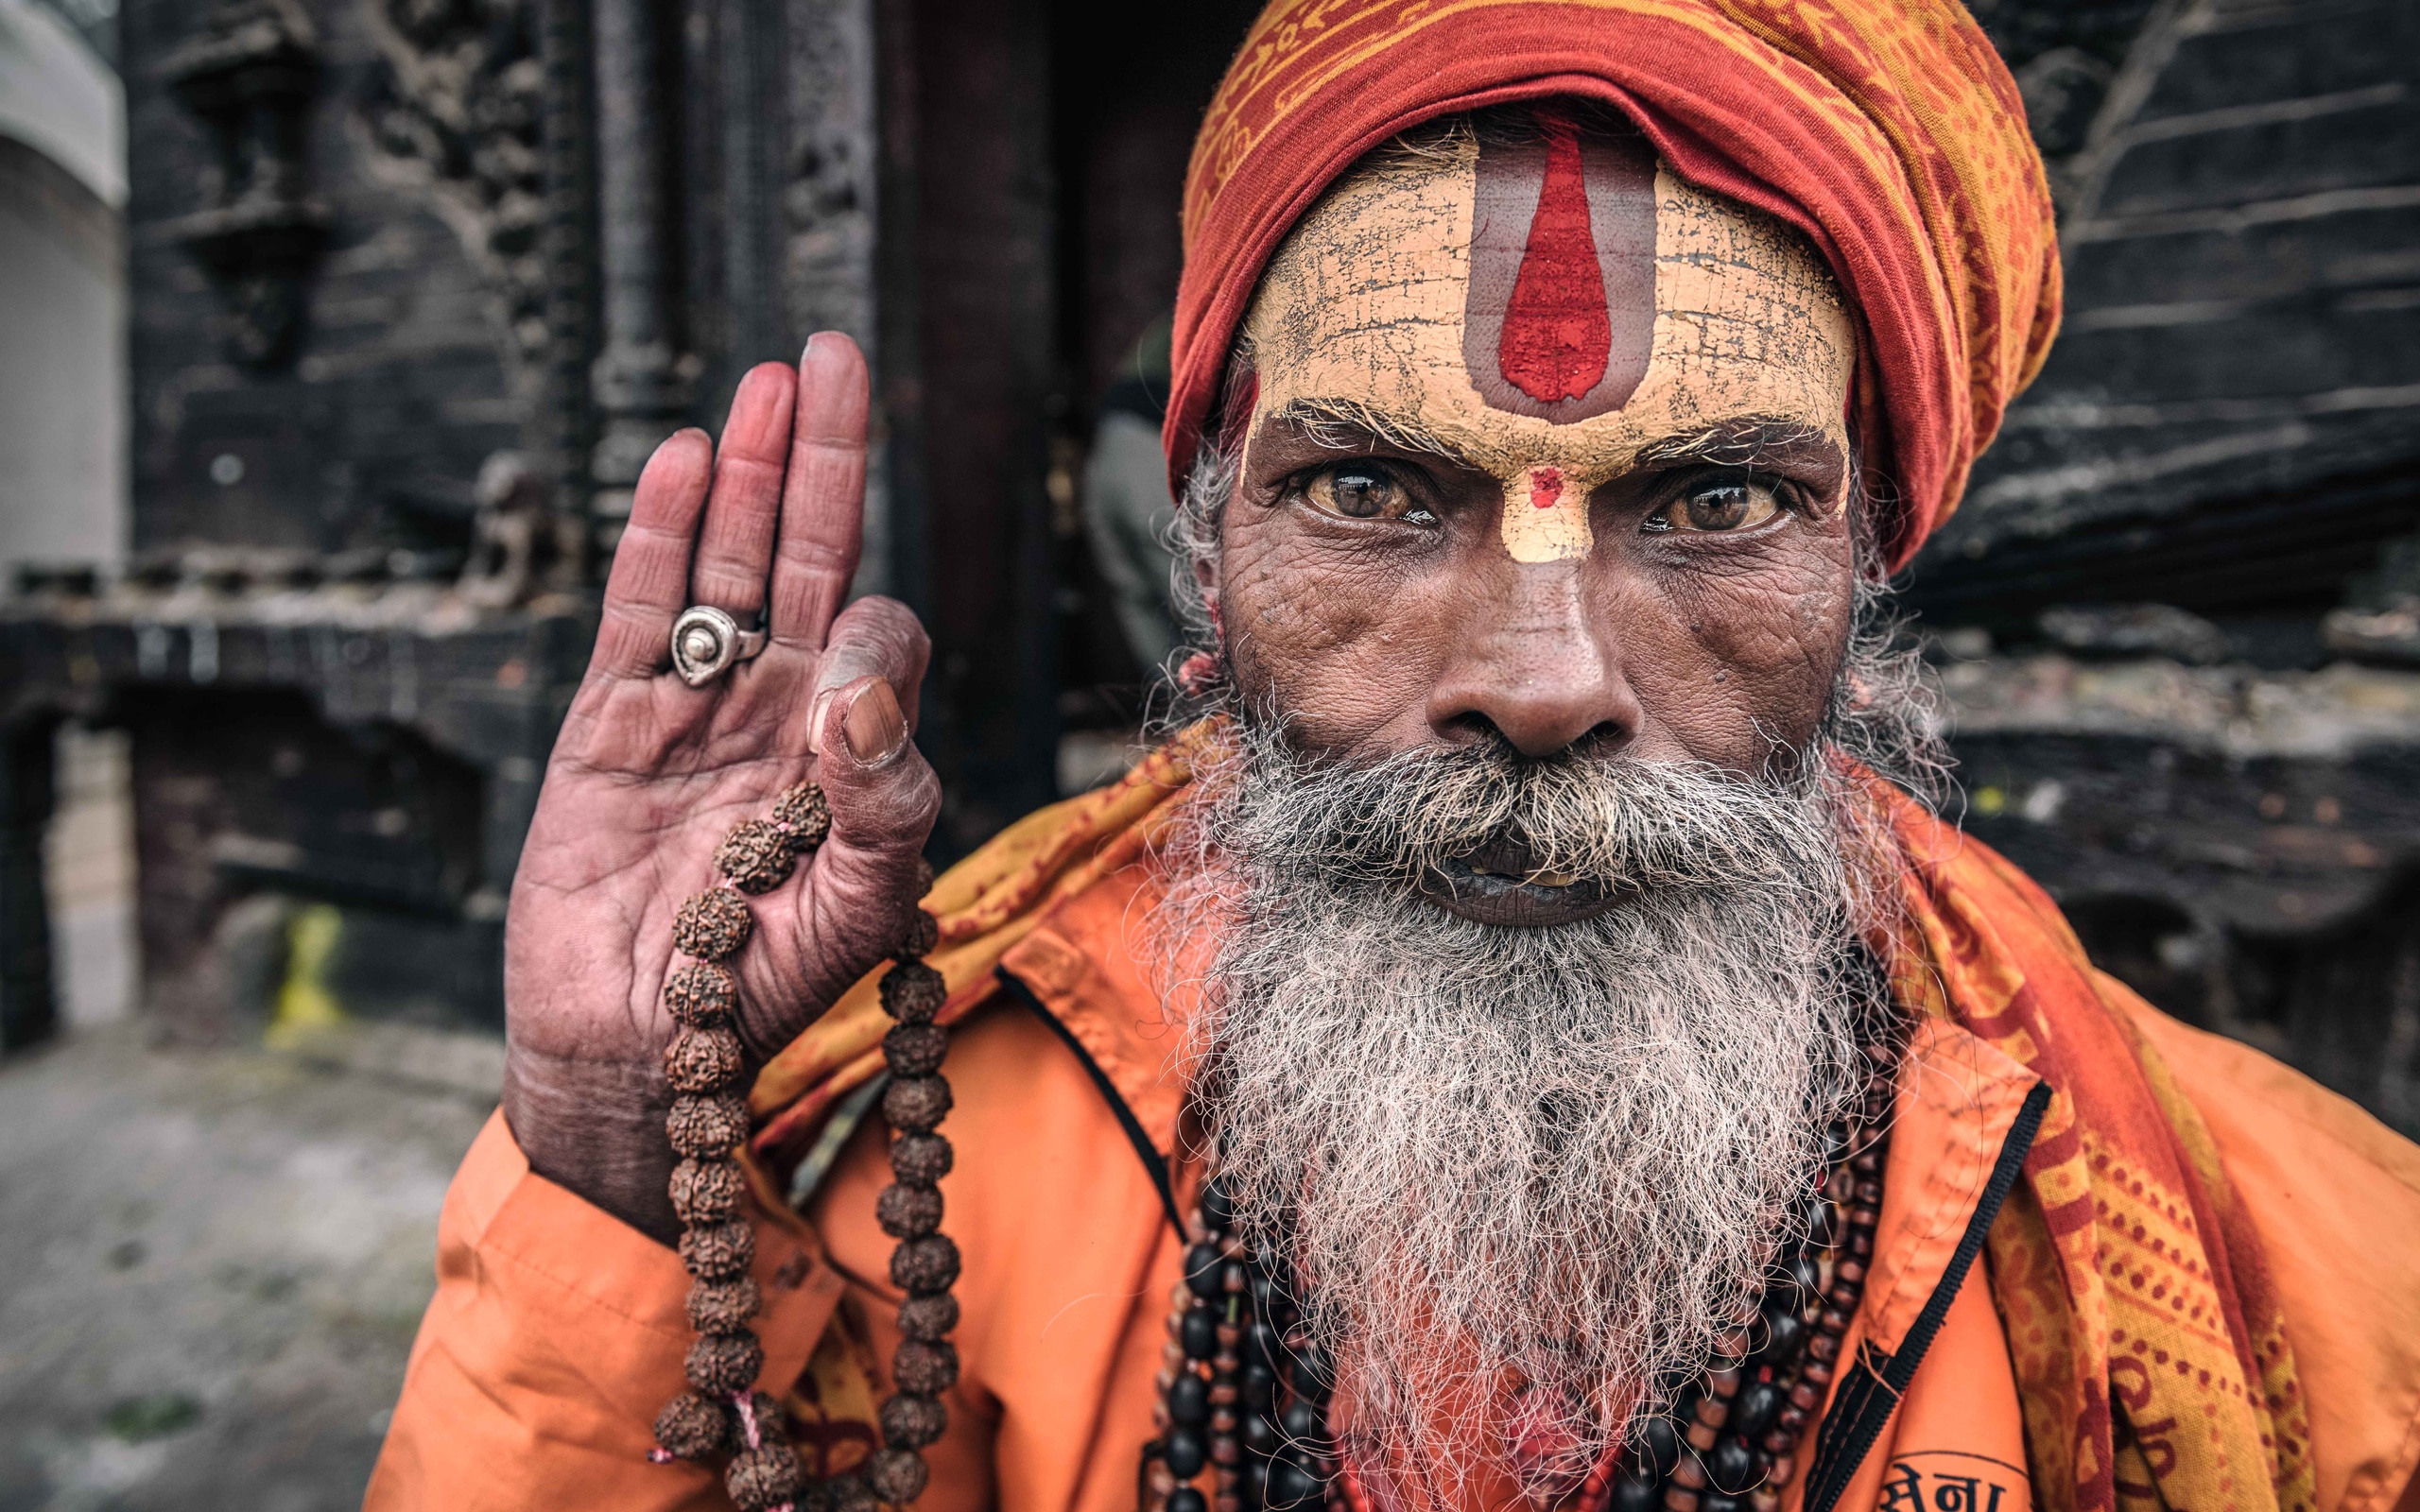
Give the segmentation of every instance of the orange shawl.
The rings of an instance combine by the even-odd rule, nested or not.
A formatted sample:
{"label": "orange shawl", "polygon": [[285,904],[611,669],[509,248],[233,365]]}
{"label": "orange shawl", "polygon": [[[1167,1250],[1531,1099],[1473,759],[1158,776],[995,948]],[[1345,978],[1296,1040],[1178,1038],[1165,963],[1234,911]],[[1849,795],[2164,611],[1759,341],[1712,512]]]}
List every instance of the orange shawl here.
{"label": "orange shawl", "polygon": [[2164,1060],[2108,1001],[2081,945],[2048,895],[2006,861],[1876,779],[1871,785],[1900,849],[1901,935],[1888,949],[1894,995],[1912,1016],[1945,1016],[2041,1075],[2053,1094],[2014,1194],[1988,1236],[1993,1296],[2006,1324],[2019,1386],[2036,1494],[2056,1508],[2059,1487],[2071,1487],[2074,1508],[2308,1509],[2316,1498],[2307,1407],[2261,1243],[2238,1205],[2202,1115],[2177,1089]]}
{"label": "orange shawl", "polygon": [[1173,331],[1171,397],[1163,438],[1175,485],[1191,463],[1219,388],[1227,352],[1264,267],[1288,231],[1353,162],[1397,132],[1440,115],[1550,95],[1594,98],[1629,114],[1681,177],[1781,217],[1806,232],[1848,294],[1861,331],[1855,420],[1880,540],[1893,569],[1948,515],[2008,402],[2038,369],[2057,323],[2060,282],[2049,196],[2013,78],[1958,0],[1274,0],[1254,24],[1219,90],[1195,146],[1182,204],[1186,252]]}
{"label": "orange shawl", "polygon": [[[2024,1175],[1989,1235],[1990,1280],[2014,1358],[2038,1505],[2063,1511],[2304,1512],[2316,1501],[2305,1403],[2259,1241],[2239,1211],[2204,1120],[2173,1085],[2162,1060],[2100,991],[2083,950],[2046,894],[2004,861],[1876,779],[1872,791],[1901,850],[1901,931],[1884,945],[1896,996],[1912,1016],[1945,1016],[2041,1075],[2053,1094]],[[1191,778],[1189,756],[1208,735],[1199,727],[1149,757],[1119,783],[1032,815],[941,879],[927,903],[942,921],[942,945],[931,956],[951,988],[943,1022],[965,1016],[994,993],[993,968],[1056,903],[1143,857],[1167,825]],[[754,1090],[755,1154],[773,1165],[794,1164],[833,1107],[878,1072],[885,1019],[870,976],[766,1068]]]}

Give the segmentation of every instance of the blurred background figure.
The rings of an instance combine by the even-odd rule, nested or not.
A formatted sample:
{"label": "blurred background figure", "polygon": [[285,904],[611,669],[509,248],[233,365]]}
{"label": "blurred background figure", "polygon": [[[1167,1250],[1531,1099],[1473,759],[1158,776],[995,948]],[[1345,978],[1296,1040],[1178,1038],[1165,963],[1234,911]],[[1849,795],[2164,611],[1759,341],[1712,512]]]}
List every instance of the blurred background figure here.
{"label": "blurred background figure", "polygon": [[[639,459],[677,426],[717,422],[739,375],[827,327],[850,332],[874,362],[877,450],[860,587],[907,598],[936,641],[920,739],[948,791],[933,858],[960,856],[1011,817],[1115,774],[1136,750],[1150,679],[1173,653],[1159,441],[1184,164],[1211,91],[1257,6],[1245,0],[0,0],[0,1506],[295,1509],[355,1505],[424,1301],[436,1201],[497,1085],[501,914],[545,753],[580,668]],[[2420,6],[2394,0],[1970,0],[2014,75],[2051,170],[2069,287],[2063,336],[1902,590],[1947,700],[1968,827],[2054,891],[2097,957],[2169,1012],[2273,1051],[2410,1134],[2420,1123]]]}
{"label": "blurred background figure", "polygon": [[1119,366],[1116,378],[1101,399],[1084,472],[1082,502],[1086,540],[1133,659],[1145,670],[1161,669],[1178,644],[1179,622],[1171,601],[1170,574],[1174,561],[1167,538],[1175,517],[1160,435],[1168,390],[1171,316],[1164,316],[1149,329]]}

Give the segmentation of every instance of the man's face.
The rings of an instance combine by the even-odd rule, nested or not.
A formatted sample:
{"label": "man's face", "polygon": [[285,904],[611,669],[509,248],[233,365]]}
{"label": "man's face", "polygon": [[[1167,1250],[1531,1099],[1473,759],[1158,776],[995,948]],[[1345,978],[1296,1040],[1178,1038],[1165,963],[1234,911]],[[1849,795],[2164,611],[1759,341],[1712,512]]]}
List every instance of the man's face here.
{"label": "man's face", "polygon": [[[1854,362],[1851,328],[1830,279],[1800,237],[1766,216],[1678,181],[1639,143],[1579,138],[1550,124],[1537,143],[1456,146],[1357,172],[1294,230],[1264,278],[1247,322],[1256,370],[1238,492],[1225,514],[1219,560],[1204,570],[1245,697],[1282,712],[1304,749],[1361,760],[1483,739],[1490,729],[1527,757],[1565,751],[1706,764],[1749,776],[1813,736],[1840,665],[1853,605],[1845,403]],[[1464,911],[1497,922],[1551,923],[1564,912],[1531,897]]]}
{"label": "man's face", "polygon": [[[1230,759],[1199,770],[1195,828],[1170,896],[1170,941],[1214,938],[1203,1033],[1215,1145],[1244,1231],[1289,1254],[1338,1375],[1331,1420],[1366,1484],[1395,1485],[1403,1506],[1453,1503],[1463,1477],[1491,1475],[1550,1503],[1614,1445],[1656,1382],[1704,1360],[1763,1275],[1831,1117],[1858,1088],[1855,897],[1818,731],[1847,656],[1854,582],[1844,410],[1853,364],[1850,324],[1818,260],[1777,224],[1671,180],[1635,140],[1587,139],[1548,125],[1533,139],[1401,150],[1355,174],[1295,231],[1267,273],[1247,323],[1253,368],[1238,488],[1202,579],[1222,622],[1241,711]],[[1891,714],[1885,668],[1857,667]]]}

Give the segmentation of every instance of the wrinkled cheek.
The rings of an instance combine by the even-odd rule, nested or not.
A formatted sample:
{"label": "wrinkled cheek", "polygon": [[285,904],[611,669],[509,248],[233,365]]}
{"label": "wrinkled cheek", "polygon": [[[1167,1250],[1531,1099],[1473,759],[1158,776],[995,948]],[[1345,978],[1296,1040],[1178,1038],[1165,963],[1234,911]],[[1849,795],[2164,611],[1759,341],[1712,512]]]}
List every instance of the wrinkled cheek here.
{"label": "wrinkled cheek", "polygon": [[1354,745],[1395,718],[1404,710],[1425,708],[1425,638],[1409,630],[1434,615],[1415,585],[1404,584],[1399,575],[1354,563],[1305,563],[1291,553],[1233,553],[1226,597],[1229,647],[1242,695],[1293,717],[1301,736],[1318,747]]}
{"label": "wrinkled cheek", "polygon": [[1699,661],[1695,676],[1688,679],[1699,703],[1695,720],[1711,738],[1719,728],[1724,743],[1742,747],[1729,758],[1731,764],[1762,759],[1763,751],[1746,749],[1775,738],[1794,747],[1811,736],[1822,718],[1847,635],[1849,600],[1845,584],[1835,586],[1817,575],[1790,574],[1783,583],[1720,584],[1695,595],[1685,609]]}
{"label": "wrinkled cheek", "polygon": [[1238,585],[1241,592],[1231,617],[1231,627],[1254,641],[1266,656],[1299,662],[1311,662],[1352,646],[1374,627],[1373,598],[1350,574],[1319,574],[1274,565],[1265,573],[1249,576]]}

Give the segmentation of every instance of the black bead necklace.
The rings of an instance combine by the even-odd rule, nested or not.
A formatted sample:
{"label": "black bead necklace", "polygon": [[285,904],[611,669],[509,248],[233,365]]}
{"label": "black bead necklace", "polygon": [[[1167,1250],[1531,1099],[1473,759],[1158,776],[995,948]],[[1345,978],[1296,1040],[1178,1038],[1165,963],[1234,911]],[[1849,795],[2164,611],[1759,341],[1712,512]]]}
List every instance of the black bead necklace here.
{"label": "black bead necklace", "polygon": [[1333,1443],[1327,1438],[1328,1367],[1309,1335],[1274,1254],[1251,1252],[1233,1232],[1233,1213],[1216,1177],[1202,1187],[1200,1203],[1189,1217],[1184,1273],[1173,1295],[1154,1420],[1161,1435],[1144,1449],[1140,1503],[1146,1512],[1345,1512]]}
{"label": "black bead necklace", "polygon": [[1804,1434],[1822,1407],[1838,1366],[1842,1339],[1861,1301],[1881,1201],[1893,1080],[1876,1066],[1857,1109],[1828,1128],[1824,1169],[1808,1193],[1802,1236],[1784,1248],[1764,1289],[1720,1344],[1707,1368],[1677,1393],[1668,1412],[1639,1421],[1616,1462],[1592,1474],[1572,1505],[1580,1512],[1777,1512]]}
{"label": "black bead necklace", "polygon": [[[1777,1512],[1805,1431],[1824,1403],[1848,1327],[1861,1300],[1878,1219],[1893,1078],[1885,1059],[1872,1057],[1859,1106],[1829,1127],[1821,1171],[1806,1192],[1799,1236],[1784,1248],[1759,1295],[1747,1298],[1707,1366],[1673,1392],[1668,1410],[1636,1422],[1620,1452],[1597,1466],[1562,1503],[1562,1512]],[[1250,1249],[1234,1234],[1231,1204],[1214,1174],[1189,1219],[1184,1279],[1174,1290],[1154,1421],[1161,1435],[1144,1446],[1138,1500],[1141,1512],[1370,1512],[1342,1473],[1327,1420],[1329,1367],[1308,1332],[1278,1256]]]}

